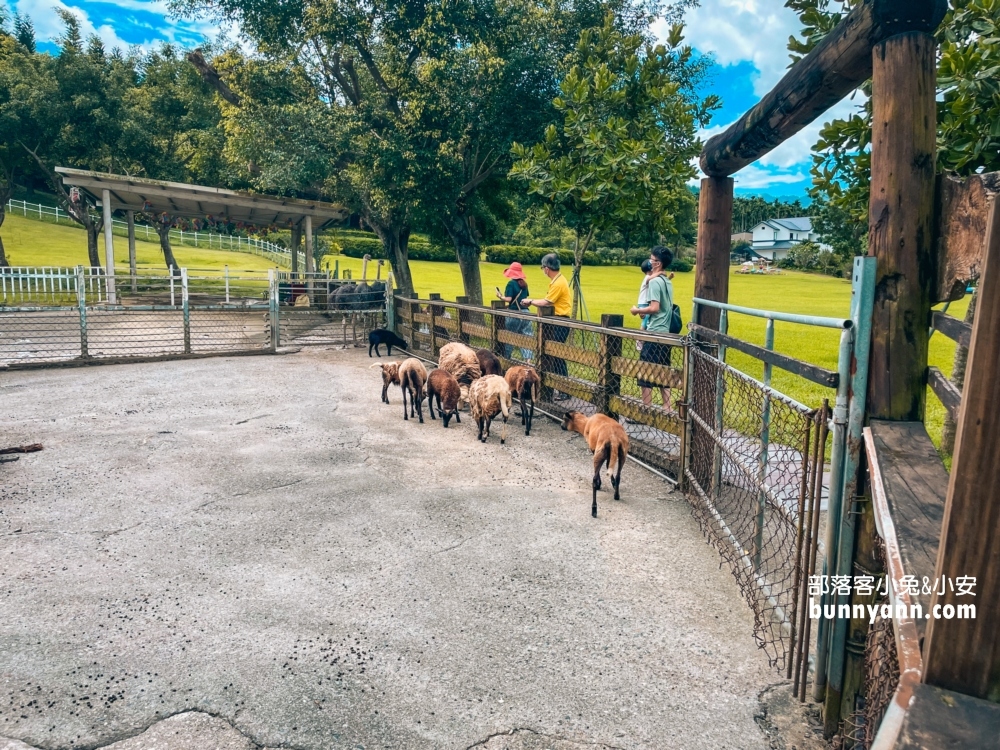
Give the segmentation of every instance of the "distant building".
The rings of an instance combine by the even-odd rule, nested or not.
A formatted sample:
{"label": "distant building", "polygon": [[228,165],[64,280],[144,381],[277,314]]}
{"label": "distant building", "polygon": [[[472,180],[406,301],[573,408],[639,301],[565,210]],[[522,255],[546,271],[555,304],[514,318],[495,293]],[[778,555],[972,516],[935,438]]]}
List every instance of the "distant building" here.
{"label": "distant building", "polygon": [[807,217],[797,217],[793,218],[771,219],[763,221],[754,227],[752,231],[752,250],[757,256],[773,261],[779,261],[785,258],[791,248],[806,241],[811,241],[817,244],[822,250],[829,251],[831,247],[820,242],[820,238],[812,229],[811,219]]}

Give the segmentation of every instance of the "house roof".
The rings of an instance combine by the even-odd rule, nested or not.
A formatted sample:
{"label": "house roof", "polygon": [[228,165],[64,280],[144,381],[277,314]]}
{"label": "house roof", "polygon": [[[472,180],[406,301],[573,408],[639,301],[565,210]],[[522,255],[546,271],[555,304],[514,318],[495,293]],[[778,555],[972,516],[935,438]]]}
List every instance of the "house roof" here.
{"label": "house roof", "polygon": [[61,167],[55,167],[66,185],[80,188],[100,202],[104,191],[109,189],[112,208],[168,214],[184,217],[199,217],[212,216],[261,226],[297,224],[305,215],[313,217],[315,229],[347,218],[350,212],[342,206],[326,202],[277,197],[247,193],[212,187],[155,180]]}
{"label": "house roof", "polygon": [[800,245],[804,241],[798,240],[782,240],[778,241],[755,242],[752,246],[754,250],[774,250],[789,249]]}
{"label": "house roof", "polygon": [[771,219],[766,220],[761,223],[776,229],[782,229],[799,232],[812,232],[811,217],[791,217],[793,218]]}

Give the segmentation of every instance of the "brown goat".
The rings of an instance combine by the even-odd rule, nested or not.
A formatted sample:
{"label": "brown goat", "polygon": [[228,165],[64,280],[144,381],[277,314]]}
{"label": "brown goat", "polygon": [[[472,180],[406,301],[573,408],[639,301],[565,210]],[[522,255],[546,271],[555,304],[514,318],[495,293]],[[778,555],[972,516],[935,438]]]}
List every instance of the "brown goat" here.
{"label": "brown goat", "polygon": [[490,350],[481,348],[476,350],[476,354],[480,367],[482,376],[491,375],[496,375],[503,376],[502,364],[496,354]]}
{"label": "brown goat", "polygon": [[[427,380],[427,372],[425,367],[419,359],[412,357],[403,361],[399,368],[399,380],[403,396],[404,420],[408,420],[410,416],[418,416],[420,424],[424,422],[422,411],[422,403],[424,396],[424,387]],[[407,410],[407,393],[410,397],[410,408],[408,417]]]}
{"label": "brown goat", "polygon": [[601,414],[596,414],[588,418],[577,411],[568,411],[562,421],[562,429],[577,432],[583,435],[590,449],[594,454],[594,474],[592,482],[593,491],[592,516],[597,518],[597,492],[601,487],[600,469],[603,463],[607,462],[609,475],[614,491],[614,500],[620,500],[620,481],[621,473],[629,448],[629,441],[626,431],[616,420]]}
{"label": "brown goat", "polygon": [[389,385],[400,385],[399,374],[400,362],[391,362],[389,363],[378,363],[370,366],[372,368],[377,367],[381,368],[383,384],[381,396],[382,403],[390,403],[388,396],[388,391]]}
{"label": "brown goat", "polygon": [[459,405],[461,398],[460,386],[454,375],[440,367],[430,372],[427,382],[427,393],[428,405],[431,419],[435,419],[434,406],[434,397],[438,399],[438,409],[441,415],[443,427],[447,428],[451,417],[454,416],[457,423],[461,423],[459,412]]}
{"label": "brown goat", "polygon": [[518,401],[520,407],[522,423],[525,427],[525,436],[530,435],[536,401],[538,400],[541,383],[538,373],[531,367],[517,365],[511,367],[505,375],[505,379],[509,386],[513,397]]}

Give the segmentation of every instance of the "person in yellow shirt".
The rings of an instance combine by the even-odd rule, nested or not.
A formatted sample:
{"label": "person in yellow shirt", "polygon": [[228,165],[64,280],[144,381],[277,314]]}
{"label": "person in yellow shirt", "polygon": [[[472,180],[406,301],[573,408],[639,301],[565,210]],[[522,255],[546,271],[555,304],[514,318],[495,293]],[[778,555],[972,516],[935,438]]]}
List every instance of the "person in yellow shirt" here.
{"label": "person in yellow shirt", "polygon": [[[552,307],[554,316],[568,318],[572,310],[572,295],[567,281],[560,271],[561,264],[557,254],[551,253],[544,256],[541,260],[541,270],[550,279],[550,283],[545,298],[541,299],[523,300],[522,305],[532,305],[536,307]],[[564,376],[568,375],[566,360],[549,356],[553,374]],[[564,343],[568,337],[571,330],[568,326],[552,326],[552,340]],[[555,400],[565,400],[569,396],[557,392],[554,396]]]}

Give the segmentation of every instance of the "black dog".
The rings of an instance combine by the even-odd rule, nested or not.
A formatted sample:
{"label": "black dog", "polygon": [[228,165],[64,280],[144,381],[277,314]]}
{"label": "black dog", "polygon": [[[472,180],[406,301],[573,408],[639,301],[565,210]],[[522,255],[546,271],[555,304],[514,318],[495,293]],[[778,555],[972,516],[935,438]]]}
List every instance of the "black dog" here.
{"label": "black dog", "polygon": [[408,349],[408,344],[401,338],[392,332],[386,329],[375,329],[369,335],[369,357],[371,357],[373,346],[376,355],[380,357],[379,348],[380,343],[387,345],[387,356],[391,356],[392,348],[394,346],[404,351]]}

